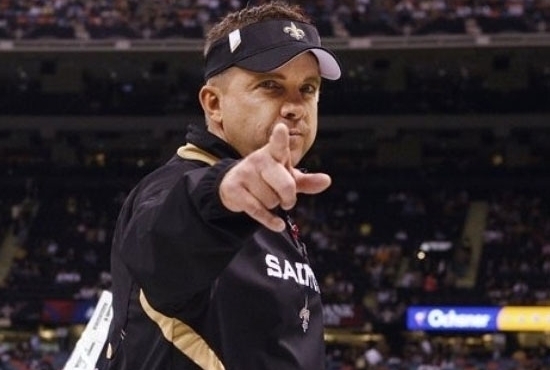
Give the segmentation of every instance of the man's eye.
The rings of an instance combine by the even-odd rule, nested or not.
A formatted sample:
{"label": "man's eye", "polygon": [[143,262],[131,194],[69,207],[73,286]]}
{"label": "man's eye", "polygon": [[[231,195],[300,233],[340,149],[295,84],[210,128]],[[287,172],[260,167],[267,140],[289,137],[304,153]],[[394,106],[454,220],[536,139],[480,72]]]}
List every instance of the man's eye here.
{"label": "man's eye", "polygon": [[303,93],[309,94],[313,94],[317,92],[317,87],[313,85],[309,84],[305,85],[301,89]]}
{"label": "man's eye", "polygon": [[280,88],[279,84],[272,80],[265,80],[267,81],[262,81],[260,84],[261,87],[268,89],[276,89]]}

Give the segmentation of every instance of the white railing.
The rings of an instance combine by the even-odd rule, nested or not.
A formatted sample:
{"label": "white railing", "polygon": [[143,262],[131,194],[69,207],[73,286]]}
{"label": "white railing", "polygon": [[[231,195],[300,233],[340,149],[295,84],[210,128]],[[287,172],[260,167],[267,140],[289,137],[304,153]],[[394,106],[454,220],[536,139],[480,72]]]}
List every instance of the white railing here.
{"label": "white railing", "polygon": [[[340,38],[325,38],[323,42],[325,46],[338,50],[363,49],[404,49],[427,48],[496,47],[550,46],[550,33],[504,33],[488,35],[445,35],[383,36]],[[77,51],[201,51],[203,46],[203,39],[171,39],[151,39],[147,40],[141,39],[134,40],[122,39],[86,40],[35,39],[31,40],[0,40],[0,52],[6,52]]]}

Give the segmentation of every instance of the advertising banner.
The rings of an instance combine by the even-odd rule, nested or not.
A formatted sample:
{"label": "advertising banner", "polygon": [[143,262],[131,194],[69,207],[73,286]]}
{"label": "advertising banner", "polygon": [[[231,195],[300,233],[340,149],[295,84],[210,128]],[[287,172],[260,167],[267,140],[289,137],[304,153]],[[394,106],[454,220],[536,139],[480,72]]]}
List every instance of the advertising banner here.
{"label": "advertising banner", "polygon": [[407,330],[436,331],[482,331],[486,332],[503,331],[550,331],[550,307],[538,306],[514,306],[502,307],[480,306],[412,306],[407,309]]}

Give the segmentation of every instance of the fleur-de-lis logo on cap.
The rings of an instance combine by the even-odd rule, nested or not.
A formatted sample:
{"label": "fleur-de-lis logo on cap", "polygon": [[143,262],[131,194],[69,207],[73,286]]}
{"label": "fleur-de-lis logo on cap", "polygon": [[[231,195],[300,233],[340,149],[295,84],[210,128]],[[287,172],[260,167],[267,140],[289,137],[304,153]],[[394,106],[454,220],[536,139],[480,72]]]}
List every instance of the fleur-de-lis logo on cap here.
{"label": "fleur-de-lis logo on cap", "polygon": [[301,29],[296,26],[292,21],[290,26],[284,27],[283,31],[291,36],[297,40],[300,40],[305,37],[305,32]]}

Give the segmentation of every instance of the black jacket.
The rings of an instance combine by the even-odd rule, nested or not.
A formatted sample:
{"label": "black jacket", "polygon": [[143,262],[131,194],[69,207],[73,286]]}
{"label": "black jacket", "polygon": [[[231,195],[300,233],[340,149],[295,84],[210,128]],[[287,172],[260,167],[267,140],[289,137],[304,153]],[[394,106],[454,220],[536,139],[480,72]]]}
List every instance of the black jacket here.
{"label": "black jacket", "polygon": [[106,364],[98,366],[110,370],[220,370],[291,370],[295,369],[324,370],[323,318],[319,288],[308,262],[305,247],[300,241],[291,219],[281,213],[287,220],[287,230],[277,234],[263,227],[244,214],[233,213],[224,208],[218,196],[218,186],[223,176],[240,158],[228,144],[196,125],[187,134],[187,145],[179,149],[177,154],[164,165],[144,178],[131,192],[120,213],[112,246],[113,305],[114,315],[109,337]]}

